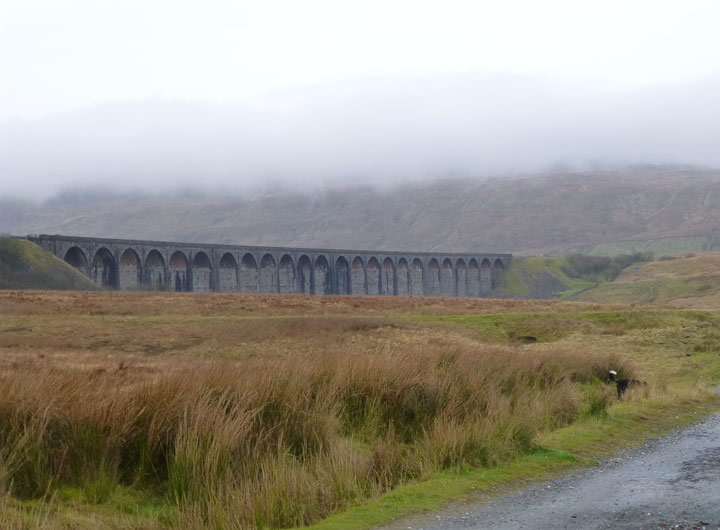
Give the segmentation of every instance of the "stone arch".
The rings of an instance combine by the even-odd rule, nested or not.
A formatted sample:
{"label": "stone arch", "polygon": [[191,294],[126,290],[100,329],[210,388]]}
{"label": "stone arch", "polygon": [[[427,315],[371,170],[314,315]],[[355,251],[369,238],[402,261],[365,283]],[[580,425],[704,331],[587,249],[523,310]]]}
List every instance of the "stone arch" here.
{"label": "stone arch", "polygon": [[159,290],[163,289],[166,285],[165,272],[165,262],[161,253],[157,250],[153,249],[146,256],[144,265],[145,283],[150,289]]}
{"label": "stone arch", "polygon": [[276,270],[277,269],[275,260],[271,254],[265,254],[261,260],[259,281],[260,287],[260,292],[267,293],[278,293]]}
{"label": "stone arch", "polygon": [[427,289],[426,293],[431,296],[438,296],[441,294],[440,271],[440,267],[438,262],[436,258],[432,258],[428,264],[427,285]]}
{"label": "stone arch", "polygon": [[296,276],[295,265],[293,259],[289,254],[285,254],[280,260],[279,275],[279,293],[288,294],[296,293]]}
{"label": "stone arch", "polygon": [[504,270],[504,264],[501,259],[498,258],[493,261],[492,274],[491,273],[492,278],[491,283],[492,288],[494,288],[500,275]]}
{"label": "stone arch", "polygon": [[353,294],[358,295],[367,294],[365,278],[365,267],[363,259],[359,256],[357,256],[352,260],[351,273],[351,288]]}
{"label": "stone arch", "polygon": [[492,281],[491,264],[489,259],[485,258],[481,261],[480,268],[479,276],[480,288],[480,292],[481,296],[486,295],[490,293],[492,289]]}
{"label": "stone arch", "polygon": [[468,268],[466,274],[466,278],[467,292],[468,296],[475,297],[480,297],[480,285],[479,268],[477,260],[473,258],[469,261]]}
{"label": "stone arch", "polygon": [[396,295],[401,296],[407,296],[410,294],[409,289],[409,269],[407,261],[405,258],[400,258],[397,263],[396,278],[396,284],[397,288],[396,291]]}
{"label": "stone arch", "polygon": [[74,247],[69,248],[64,257],[64,261],[73,267],[80,270],[84,273],[86,272],[88,264],[87,258],[84,252],[77,246],[72,246]]}
{"label": "stone arch", "polygon": [[118,283],[121,290],[137,290],[141,284],[142,278],[142,272],[141,261],[136,251],[131,248],[127,248],[121,255],[119,265]]}
{"label": "stone arch", "polygon": [[254,293],[258,292],[258,270],[257,263],[253,255],[247,252],[242,258],[240,263],[238,276],[239,290],[246,293]]}
{"label": "stone arch", "polygon": [[366,266],[367,280],[367,295],[380,295],[380,278],[381,272],[379,263],[376,257],[371,257],[368,261]]}
{"label": "stone arch", "polygon": [[314,273],[314,294],[323,295],[327,295],[331,294],[331,277],[329,264],[327,258],[322,255],[315,259]]}
{"label": "stone arch", "polygon": [[381,294],[383,294],[392,296],[396,294],[395,275],[395,266],[392,259],[390,257],[386,257],[383,261],[382,265],[381,284],[380,288]]}
{"label": "stone arch", "polygon": [[303,294],[312,294],[312,277],[313,267],[310,259],[307,255],[303,255],[298,259],[297,266],[297,292]]}
{"label": "stone arch", "polygon": [[456,260],[455,269],[455,295],[459,297],[463,297],[467,296],[467,282],[466,265],[463,259],[460,258]]}
{"label": "stone arch", "polygon": [[91,272],[91,278],[98,286],[106,288],[117,288],[117,271],[115,259],[109,249],[102,247],[95,252]]}
{"label": "stone arch", "polygon": [[219,263],[218,277],[219,285],[219,291],[224,292],[233,292],[238,290],[239,281],[238,278],[238,269],[237,262],[233,254],[229,252],[225,252],[222,256]]}
{"label": "stone arch", "polygon": [[342,295],[351,294],[351,287],[350,268],[345,257],[341,256],[337,258],[335,265],[335,273],[337,286],[336,287],[336,293]]}
{"label": "stone arch", "polygon": [[184,253],[180,251],[176,251],[171,255],[170,262],[170,284],[176,292],[183,292],[189,290],[188,279],[188,269],[189,267],[187,258]]}
{"label": "stone arch", "polygon": [[452,261],[448,258],[444,258],[440,272],[440,294],[443,296],[455,296],[454,290],[455,286]]}
{"label": "stone arch", "polygon": [[425,294],[424,283],[424,270],[422,262],[419,258],[415,258],[412,262],[409,272],[409,294],[415,296],[422,296]]}
{"label": "stone arch", "polygon": [[205,252],[201,251],[194,255],[192,267],[192,284],[194,292],[211,292],[213,287],[212,276],[212,265],[208,256]]}

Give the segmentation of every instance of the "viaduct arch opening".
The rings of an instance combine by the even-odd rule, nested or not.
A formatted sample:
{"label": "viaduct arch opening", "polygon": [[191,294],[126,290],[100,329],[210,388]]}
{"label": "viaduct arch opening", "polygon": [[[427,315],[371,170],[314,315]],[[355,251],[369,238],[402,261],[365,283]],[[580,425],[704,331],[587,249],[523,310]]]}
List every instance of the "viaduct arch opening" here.
{"label": "viaduct arch opening", "polygon": [[259,280],[257,263],[254,256],[250,253],[246,253],[241,260],[238,276],[239,276],[239,288],[241,292],[248,293],[257,293],[259,285],[258,284]]}
{"label": "viaduct arch opening", "polygon": [[275,260],[271,254],[265,254],[261,260],[260,271],[260,292],[265,293],[278,293],[278,288],[276,270],[277,269]]}
{"label": "viaduct arch opening", "polygon": [[395,268],[392,259],[388,257],[383,260],[382,273],[382,284],[381,286],[382,294],[389,295],[396,295],[395,276]]}
{"label": "viaduct arch opening", "polygon": [[442,267],[440,273],[440,296],[453,296],[455,288],[453,273],[453,264],[449,258],[445,258],[442,263]]}
{"label": "viaduct arch opening", "polygon": [[205,252],[201,251],[196,253],[193,259],[192,274],[193,292],[210,292],[213,290],[212,271],[212,267],[211,262],[208,256]]}
{"label": "viaduct arch opening", "polygon": [[416,296],[421,296],[425,295],[423,266],[422,261],[418,258],[413,259],[409,273],[409,294]]}
{"label": "viaduct arch opening", "polygon": [[427,293],[431,296],[439,296],[441,288],[440,275],[440,268],[437,259],[432,258],[428,264]]}
{"label": "viaduct arch opening", "polygon": [[465,263],[463,259],[459,259],[456,261],[455,272],[455,296],[461,297],[465,297],[468,295],[467,290],[467,280],[466,267]]}
{"label": "viaduct arch opening", "polygon": [[93,261],[91,275],[91,279],[99,286],[105,288],[118,288],[117,275],[117,269],[114,257],[110,251],[106,247],[102,247],[96,251]]}
{"label": "viaduct arch opening", "polygon": [[170,262],[170,278],[174,291],[179,292],[184,292],[189,290],[188,279],[189,276],[188,271],[188,260],[184,253],[180,251],[176,251],[171,255]]}
{"label": "viaduct arch opening", "polygon": [[312,264],[309,257],[306,255],[302,255],[298,260],[297,268],[298,272],[298,292],[301,294],[312,294]]}
{"label": "viaduct arch opening", "polygon": [[287,254],[280,259],[279,278],[279,292],[284,294],[295,293],[296,291],[296,278],[295,265],[291,256]]}
{"label": "viaduct arch opening", "polygon": [[145,260],[145,264],[144,268],[145,272],[145,281],[144,283],[154,290],[162,290],[166,287],[165,272],[165,263],[162,254],[157,250],[153,249],[148,254]]}
{"label": "viaduct arch opening", "polygon": [[331,283],[331,273],[328,261],[325,256],[322,255],[316,258],[314,270],[315,284],[314,294],[323,295],[331,294],[332,290]]}
{"label": "viaduct arch opening", "polygon": [[234,292],[238,290],[238,269],[237,262],[233,254],[226,252],[221,258],[218,271],[219,291],[224,292]]}
{"label": "viaduct arch opening", "polygon": [[477,260],[474,258],[469,261],[466,277],[466,281],[468,296],[473,297],[480,297],[480,282],[479,269]]}
{"label": "viaduct arch opening", "polygon": [[379,295],[380,293],[381,279],[380,281],[381,272],[378,260],[374,257],[372,257],[368,260],[366,269],[367,277],[367,295]]}
{"label": "viaduct arch opening", "polygon": [[336,264],[335,268],[337,281],[336,289],[336,293],[340,295],[347,295],[352,293],[351,286],[351,279],[350,275],[351,271],[347,261],[343,255],[336,259]]}
{"label": "viaduct arch opening", "polygon": [[141,261],[136,251],[131,248],[127,248],[122,254],[120,258],[119,274],[118,278],[119,284],[119,288],[123,290],[135,290],[139,288],[142,282],[142,274]]}
{"label": "viaduct arch opening", "polygon": [[368,294],[367,293],[365,274],[365,269],[363,260],[359,255],[353,259],[351,269],[351,290],[353,294],[358,295]]}
{"label": "viaduct arch opening", "polygon": [[86,256],[84,252],[77,246],[73,246],[66,252],[64,257],[64,261],[75,268],[80,270],[84,272],[88,265],[88,261]]}
{"label": "viaduct arch opening", "polygon": [[489,259],[486,258],[482,260],[480,267],[480,290],[481,294],[486,294],[491,292],[492,288],[492,280],[491,265]]}
{"label": "viaduct arch opening", "polygon": [[409,270],[407,260],[404,258],[400,258],[398,261],[396,275],[397,280],[396,285],[397,286],[395,294],[399,296],[406,296],[410,295],[409,286]]}

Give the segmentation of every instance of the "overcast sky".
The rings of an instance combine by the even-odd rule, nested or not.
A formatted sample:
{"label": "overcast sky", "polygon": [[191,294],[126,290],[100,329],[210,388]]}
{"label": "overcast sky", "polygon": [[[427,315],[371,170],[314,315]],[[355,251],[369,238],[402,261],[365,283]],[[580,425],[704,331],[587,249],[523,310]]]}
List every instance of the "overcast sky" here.
{"label": "overcast sky", "polygon": [[46,193],[68,186],[101,182],[137,186],[203,182],[210,186],[247,185],[270,179],[286,182],[366,177],[377,180],[416,177],[453,171],[473,173],[540,168],[557,161],[666,162],[720,164],[717,128],[720,79],[720,2],[684,0],[614,1],[315,1],[311,0],[207,1],[0,0],[0,193],[22,193],[41,186]]}

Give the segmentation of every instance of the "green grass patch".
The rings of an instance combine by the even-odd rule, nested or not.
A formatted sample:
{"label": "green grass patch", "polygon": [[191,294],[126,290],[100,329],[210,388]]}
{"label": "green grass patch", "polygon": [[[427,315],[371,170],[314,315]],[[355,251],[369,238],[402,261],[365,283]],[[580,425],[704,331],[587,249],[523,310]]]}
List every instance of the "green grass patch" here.
{"label": "green grass patch", "polygon": [[474,469],[465,467],[436,473],[427,480],[401,486],[372,503],[354,507],[342,513],[337,514],[309,527],[316,530],[351,529],[359,529],[368,528],[385,523],[392,519],[427,510],[438,509],[452,501],[481,492],[491,492],[495,486],[504,485],[516,480],[549,478],[559,471],[577,464],[579,458],[566,451],[538,447],[531,452],[502,466],[479,469]]}
{"label": "green grass patch", "polygon": [[8,237],[0,237],[0,289],[55,289],[96,290],[97,286],[81,273],[66,263],[30,241]]}

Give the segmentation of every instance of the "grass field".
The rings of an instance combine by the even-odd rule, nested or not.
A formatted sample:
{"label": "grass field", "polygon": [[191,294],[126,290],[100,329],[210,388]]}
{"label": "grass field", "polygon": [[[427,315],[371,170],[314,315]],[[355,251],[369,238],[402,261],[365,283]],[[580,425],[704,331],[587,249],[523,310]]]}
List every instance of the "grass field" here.
{"label": "grass field", "polygon": [[[361,528],[513,481],[542,477],[681,424],[717,408],[713,390],[720,377],[720,312],[671,308],[550,301],[95,292],[0,291],[0,528],[222,528],[289,527],[315,524],[324,528]],[[603,378],[609,369],[649,382],[620,401]]]}

